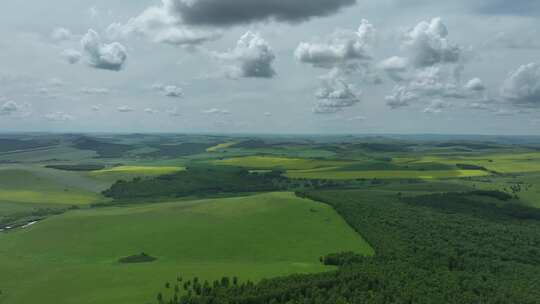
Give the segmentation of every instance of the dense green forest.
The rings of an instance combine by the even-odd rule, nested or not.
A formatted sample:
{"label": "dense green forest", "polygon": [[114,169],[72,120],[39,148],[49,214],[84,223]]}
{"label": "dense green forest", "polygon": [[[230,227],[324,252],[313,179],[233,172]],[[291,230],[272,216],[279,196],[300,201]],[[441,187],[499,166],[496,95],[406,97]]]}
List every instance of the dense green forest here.
{"label": "dense green forest", "polygon": [[[190,280],[181,285],[187,292],[176,292],[171,299],[165,299],[162,292],[157,295],[157,303],[456,303],[537,303],[540,297],[540,220],[517,218],[505,208],[497,208],[490,204],[475,201],[473,197],[484,196],[508,199],[497,193],[452,193],[404,199],[399,195],[382,192],[354,191],[318,191],[303,193],[299,195],[330,204],[376,249],[375,257],[363,257],[348,253],[331,254],[320,259],[326,264],[339,265],[339,269],[333,272],[311,275],[295,275],[281,278],[264,280],[256,284],[249,282],[230,284],[228,278],[213,283]],[[490,216],[481,216],[442,207],[460,200],[470,204],[479,204],[475,208],[486,212]]]}

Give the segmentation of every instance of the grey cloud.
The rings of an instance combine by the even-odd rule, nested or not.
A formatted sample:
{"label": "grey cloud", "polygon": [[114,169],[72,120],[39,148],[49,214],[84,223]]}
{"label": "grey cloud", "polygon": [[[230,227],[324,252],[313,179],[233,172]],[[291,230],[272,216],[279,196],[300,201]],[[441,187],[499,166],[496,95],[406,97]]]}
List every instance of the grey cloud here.
{"label": "grey cloud", "polygon": [[407,59],[402,57],[394,56],[384,60],[379,63],[379,68],[385,71],[389,77],[393,80],[397,82],[401,81],[405,79],[404,73],[406,73],[408,69],[409,63]]}
{"label": "grey cloud", "polygon": [[212,109],[204,110],[203,112],[204,114],[217,115],[230,115],[231,113],[230,111],[225,109],[211,108]]}
{"label": "grey cloud", "polygon": [[540,34],[538,31],[539,30],[527,28],[525,29],[518,29],[511,32],[504,31],[498,33],[492,38],[486,41],[483,46],[488,49],[506,48],[507,49],[540,49],[540,42],[538,38]]}
{"label": "grey cloud", "polygon": [[121,44],[117,42],[113,42],[109,44],[103,43],[98,33],[91,29],[81,38],[81,45],[88,59],[88,64],[97,69],[116,71],[122,70],[128,57],[126,48]]}
{"label": "grey cloud", "polygon": [[462,51],[458,45],[451,43],[448,39],[448,29],[440,18],[435,18],[430,21],[423,21],[418,24],[412,29],[406,33],[404,37],[403,46],[410,52],[411,58],[411,63],[416,67],[426,67],[441,63],[456,63],[461,59]]}
{"label": "grey cloud", "polygon": [[509,74],[502,87],[501,92],[502,97],[506,100],[517,106],[532,107],[540,107],[540,63],[531,63],[521,66]]}
{"label": "grey cloud", "polygon": [[424,113],[431,114],[438,114],[442,112],[443,112],[443,110],[449,107],[449,104],[442,100],[438,99],[433,101],[423,110]]}
{"label": "grey cloud", "polygon": [[341,8],[355,4],[357,0],[296,0],[292,1],[274,0],[191,0],[163,0],[165,7],[179,17],[184,24],[199,25],[226,26],[269,20],[287,22],[299,22],[309,20],[310,18],[327,16],[338,12]]}

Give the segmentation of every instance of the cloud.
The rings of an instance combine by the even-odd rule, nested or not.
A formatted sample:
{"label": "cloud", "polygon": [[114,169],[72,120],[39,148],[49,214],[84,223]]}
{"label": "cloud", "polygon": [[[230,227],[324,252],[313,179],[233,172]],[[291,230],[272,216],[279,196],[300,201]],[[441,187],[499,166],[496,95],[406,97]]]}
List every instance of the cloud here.
{"label": "cloud", "polygon": [[144,111],[145,113],[153,115],[154,114],[160,113],[158,112],[160,111],[150,108],[145,108]]}
{"label": "cloud", "polygon": [[220,31],[202,29],[198,29],[182,24],[176,16],[172,15],[165,3],[160,6],[153,6],[148,8],[136,17],[132,18],[125,24],[119,23],[114,23],[108,26],[107,31],[107,36],[113,39],[122,39],[132,34],[136,34],[144,36],[156,43],[162,43],[177,46],[185,46],[190,47],[199,45],[209,41],[215,40],[221,37]]}
{"label": "cloud", "polygon": [[103,43],[98,33],[91,29],[81,38],[81,45],[88,60],[89,65],[97,69],[116,71],[122,70],[128,57],[126,48],[121,44],[117,42],[113,42],[109,44]]}
{"label": "cloud", "polygon": [[423,110],[424,113],[431,114],[438,114],[442,112],[443,112],[443,110],[449,107],[448,103],[442,100],[438,99],[433,101]]}
{"label": "cloud", "polygon": [[180,98],[184,97],[184,94],[183,89],[178,86],[174,85],[165,85],[157,83],[152,86],[153,89],[163,94],[164,96],[174,98]]}
{"label": "cloud", "polygon": [[228,110],[215,108],[210,108],[212,109],[204,110],[203,112],[204,114],[217,115],[229,115],[232,113]]}
{"label": "cloud", "polygon": [[276,74],[273,65],[275,59],[275,55],[268,42],[258,35],[258,34],[248,31],[239,39],[235,48],[227,52],[214,54],[216,58],[226,61],[231,61],[235,63],[230,69],[229,75],[233,78],[237,78],[241,77],[246,78],[273,78]]}
{"label": "cloud", "polygon": [[296,0],[292,1],[274,0],[190,0],[163,0],[163,4],[166,9],[171,15],[176,17],[186,24],[195,25],[228,26],[263,21],[298,22],[309,20],[310,18],[327,16],[338,12],[341,8],[355,4],[357,0]]}
{"label": "cloud", "polygon": [[396,85],[393,90],[392,94],[385,97],[386,104],[394,109],[411,105],[411,103],[416,102],[428,101],[434,98],[464,99],[468,96],[468,92],[461,88],[454,77],[454,73],[442,67],[428,67],[430,68],[421,69],[416,72],[408,83]]}
{"label": "cloud", "polygon": [[52,33],[51,34],[51,38],[55,41],[59,42],[71,40],[73,37],[73,35],[70,30],[67,29],[62,27],[57,27],[59,28],[54,29]]}
{"label": "cloud", "polygon": [[456,63],[462,58],[462,49],[457,45],[450,42],[447,37],[449,33],[447,28],[440,18],[434,18],[430,21],[422,21],[404,35],[403,46],[410,54],[411,63],[417,68],[427,67],[442,63]]}
{"label": "cloud", "polygon": [[88,95],[106,95],[110,93],[110,90],[106,88],[83,88],[82,90],[81,88],[81,93]]}
{"label": "cloud", "polygon": [[22,106],[15,102],[10,100],[0,105],[0,116],[10,116],[16,113],[22,109]]}
{"label": "cloud", "polygon": [[486,90],[486,88],[482,80],[478,78],[474,78],[470,80],[469,80],[465,86],[466,89],[472,91],[481,92]]}
{"label": "cloud", "polygon": [[79,62],[82,56],[81,52],[78,51],[73,49],[65,49],[67,50],[63,50],[60,55],[70,64],[75,64]]}
{"label": "cloud", "polygon": [[332,68],[347,65],[350,61],[365,60],[370,60],[371,58],[368,54],[369,49],[374,40],[375,32],[374,26],[364,19],[356,32],[343,30],[336,32],[329,37],[326,42],[320,43],[301,42],[295,51],[295,57],[300,62],[313,65],[314,67],[325,68]]}
{"label": "cloud", "polygon": [[379,63],[379,68],[386,72],[389,77],[395,81],[399,82],[405,79],[404,73],[407,72],[409,66],[409,62],[407,58],[400,57],[394,56],[384,60]]}
{"label": "cloud", "polygon": [[353,116],[355,117],[351,117],[346,120],[350,121],[365,121],[366,119],[366,117],[362,116]]}
{"label": "cloud", "polygon": [[535,16],[537,16],[540,12],[540,3],[536,0],[515,0],[511,1],[503,0],[491,0],[489,1],[479,1],[475,6],[475,11],[483,14],[506,15]]}
{"label": "cloud", "polygon": [[350,84],[344,79],[336,76],[325,80],[322,87],[316,92],[317,103],[313,110],[314,114],[330,114],[339,112],[346,108],[351,107],[360,102],[359,96],[363,93]]}
{"label": "cloud", "polygon": [[117,108],[117,111],[123,113],[127,113],[135,111],[130,107],[128,106],[121,106]]}
{"label": "cloud", "polygon": [[509,74],[502,87],[501,92],[502,97],[507,101],[517,106],[530,107],[540,107],[540,63],[531,63],[521,66]]}
{"label": "cloud", "polygon": [[97,112],[101,111],[101,106],[99,105],[93,105],[91,108],[91,109],[93,112]]}
{"label": "cloud", "polygon": [[59,112],[48,113],[50,114],[45,114],[44,117],[45,118],[50,121],[59,122],[65,122],[72,121],[75,119],[74,116],[71,115],[61,111],[57,111]]}
{"label": "cloud", "polygon": [[270,112],[266,112],[262,114],[266,117],[271,117],[272,115],[272,113]]}

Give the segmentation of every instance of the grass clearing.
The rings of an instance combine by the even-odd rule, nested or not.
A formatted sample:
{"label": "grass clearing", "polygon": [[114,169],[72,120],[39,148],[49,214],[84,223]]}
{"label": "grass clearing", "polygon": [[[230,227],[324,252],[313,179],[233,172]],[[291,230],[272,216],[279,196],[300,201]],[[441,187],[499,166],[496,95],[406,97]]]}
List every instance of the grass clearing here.
{"label": "grass clearing", "polygon": [[[264,278],[296,273],[309,273],[326,271],[332,268],[321,265],[318,260],[321,255],[342,251],[352,251],[372,256],[373,250],[330,206],[297,197],[290,193],[269,193],[246,197],[167,203],[138,206],[74,211],[47,219],[27,228],[0,235],[0,279],[3,293],[0,297],[0,303],[87,304],[115,304],[153,303],[156,295],[148,293],[161,288],[164,280],[175,278],[177,274],[211,280],[227,275],[237,275],[244,279],[258,280]],[[117,262],[119,258],[141,253],[142,251],[158,259],[154,263],[122,264]]]}

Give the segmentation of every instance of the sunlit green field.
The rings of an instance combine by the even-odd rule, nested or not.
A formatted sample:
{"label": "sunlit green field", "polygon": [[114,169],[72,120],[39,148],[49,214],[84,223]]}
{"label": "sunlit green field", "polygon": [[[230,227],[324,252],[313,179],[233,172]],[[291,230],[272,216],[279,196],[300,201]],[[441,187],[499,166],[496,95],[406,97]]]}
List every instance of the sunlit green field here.
{"label": "sunlit green field", "polygon": [[540,153],[536,152],[532,152],[528,153],[511,153],[489,154],[466,156],[454,156],[450,157],[432,156],[426,156],[412,162],[420,163],[425,162],[435,162],[445,164],[454,164],[458,163],[482,166],[488,169],[501,173],[532,172],[540,172]]}
{"label": "sunlit green field", "polygon": [[[75,211],[49,218],[30,227],[0,235],[0,283],[2,291],[0,303],[85,304],[125,304],[154,302],[154,291],[160,290],[166,280],[175,280],[177,273],[186,277],[197,276],[202,279],[215,279],[224,275],[237,275],[243,279],[258,279],[294,273],[318,272],[331,269],[319,263],[319,256],[333,252],[350,251],[372,255],[372,248],[327,205],[297,198],[292,193],[270,193],[248,197],[159,204],[117,208],[109,208]],[[118,264],[117,259],[145,251],[159,260],[146,264]]]}
{"label": "sunlit green field", "polygon": [[36,171],[21,169],[9,169],[5,170],[0,170],[0,202],[44,204],[71,205],[83,205],[93,203],[100,199],[99,195],[82,187],[77,187],[73,184],[63,183],[62,179],[59,175],[64,173],[51,172],[56,175],[50,176],[40,171]]}
{"label": "sunlit green field", "polygon": [[163,175],[177,172],[186,170],[184,167],[166,166],[161,167],[159,166],[119,166],[90,172],[91,174],[97,176],[101,175],[114,174],[124,174],[133,175],[150,176]]}
{"label": "sunlit green field", "polygon": [[336,160],[325,160],[311,159],[293,158],[266,156],[247,156],[249,157],[227,158],[229,159],[211,161],[214,165],[225,165],[249,168],[258,169],[276,169],[295,170],[310,169],[328,167],[338,167],[353,164],[355,162]]}
{"label": "sunlit green field", "polygon": [[332,170],[291,170],[286,173],[286,177],[295,178],[318,179],[336,179],[334,180],[358,179],[436,179],[459,178],[464,177],[485,176],[490,174],[489,173],[481,170],[428,170],[424,171],[406,170],[402,171],[390,170],[376,170],[354,171],[343,171],[330,169]]}
{"label": "sunlit green field", "polygon": [[215,146],[211,147],[207,149],[206,148],[206,152],[216,152],[220,150],[228,148],[236,144],[236,142],[225,142],[227,143],[222,143]]}

